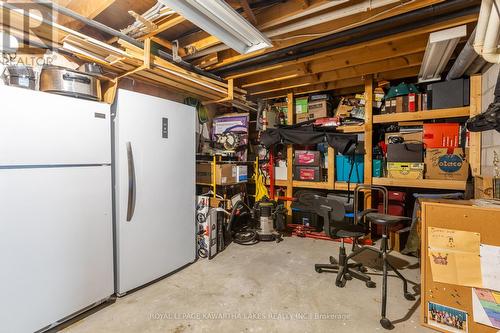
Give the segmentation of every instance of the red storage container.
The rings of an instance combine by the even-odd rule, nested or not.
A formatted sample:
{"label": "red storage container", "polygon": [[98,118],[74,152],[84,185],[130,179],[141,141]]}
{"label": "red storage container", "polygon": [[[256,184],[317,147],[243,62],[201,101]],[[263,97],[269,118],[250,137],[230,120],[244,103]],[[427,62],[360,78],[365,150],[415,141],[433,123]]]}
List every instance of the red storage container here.
{"label": "red storage container", "polygon": [[[388,210],[387,214],[397,216],[405,216],[405,211],[406,193],[399,191],[388,191]],[[377,202],[378,202],[377,208],[379,213],[384,213],[383,208],[383,198],[381,193],[379,193]],[[401,223],[393,225],[388,230],[397,230],[399,229],[404,225]],[[376,233],[381,236],[384,228],[380,225],[376,225]]]}

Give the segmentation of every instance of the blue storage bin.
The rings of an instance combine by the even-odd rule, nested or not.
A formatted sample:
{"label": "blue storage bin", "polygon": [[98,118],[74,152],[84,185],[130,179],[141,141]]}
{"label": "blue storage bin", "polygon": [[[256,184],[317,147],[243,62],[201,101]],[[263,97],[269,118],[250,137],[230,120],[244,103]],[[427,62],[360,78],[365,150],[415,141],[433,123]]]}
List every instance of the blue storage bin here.
{"label": "blue storage bin", "polygon": [[[351,169],[351,164],[352,156],[337,155],[335,160],[336,176],[336,180],[339,181],[347,182],[349,177],[349,173]],[[360,154],[356,154],[354,158],[354,167],[350,179],[350,183],[360,183],[364,182],[364,155]]]}

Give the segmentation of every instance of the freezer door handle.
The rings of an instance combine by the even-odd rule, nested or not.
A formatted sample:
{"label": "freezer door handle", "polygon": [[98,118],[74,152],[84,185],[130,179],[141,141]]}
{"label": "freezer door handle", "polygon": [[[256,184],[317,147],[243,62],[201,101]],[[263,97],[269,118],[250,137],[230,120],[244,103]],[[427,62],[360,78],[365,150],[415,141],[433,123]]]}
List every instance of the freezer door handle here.
{"label": "freezer door handle", "polygon": [[130,222],[134,214],[135,209],[136,197],[136,185],[135,168],[131,142],[127,142],[126,145],[127,149],[128,169],[128,175],[129,179],[128,184],[128,195],[127,216],[127,222]]}

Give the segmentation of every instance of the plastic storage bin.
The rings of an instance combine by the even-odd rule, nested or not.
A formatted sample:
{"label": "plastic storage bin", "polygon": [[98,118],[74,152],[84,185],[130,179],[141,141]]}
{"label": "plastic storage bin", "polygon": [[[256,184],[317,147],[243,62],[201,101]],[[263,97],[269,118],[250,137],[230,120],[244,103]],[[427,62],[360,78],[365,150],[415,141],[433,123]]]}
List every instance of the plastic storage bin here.
{"label": "plastic storage bin", "polygon": [[[351,169],[352,161],[352,156],[337,155],[335,160],[336,174],[336,180],[346,182],[348,181],[349,175]],[[359,183],[364,182],[364,155],[360,154],[356,154],[354,158],[354,167],[350,179],[350,183]]]}

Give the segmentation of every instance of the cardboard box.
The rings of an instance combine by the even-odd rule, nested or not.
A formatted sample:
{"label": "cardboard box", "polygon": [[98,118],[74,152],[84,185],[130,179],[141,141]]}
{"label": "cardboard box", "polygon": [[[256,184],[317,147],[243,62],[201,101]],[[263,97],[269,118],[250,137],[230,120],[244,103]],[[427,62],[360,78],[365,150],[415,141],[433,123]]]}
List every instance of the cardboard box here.
{"label": "cardboard box", "polygon": [[305,98],[296,98],[295,101],[295,114],[299,114],[308,113],[308,97],[303,97]]}
{"label": "cardboard box", "polygon": [[351,112],[353,108],[353,106],[347,105],[339,105],[335,113],[335,116],[338,117],[349,117]]}
{"label": "cardboard box", "polygon": [[500,178],[487,177],[479,176],[475,176],[474,179],[474,199],[500,199]]}
{"label": "cardboard box", "polygon": [[460,136],[459,134],[460,130],[460,123],[427,123],[423,125],[423,142],[426,148],[453,148],[459,146]]}
{"label": "cardboard box", "polygon": [[[229,164],[223,164],[219,165],[216,165],[216,185],[227,185],[234,184],[238,183],[237,174],[237,165]],[[212,184],[212,163],[201,163],[197,164],[196,173],[196,182],[204,184]]]}
{"label": "cardboard box", "polygon": [[322,100],[320,101],[310,102],[308,106],[309,119],[315,119],[327,117],[330,115],[331,108],[331,104],[326,100]]}
{"label": "cardboard box", "polygon": [[297,114],[296,117],[296,123],[298,123],[305,122],[310,120],[309,118],[309,114],[307,113],[300,113],[302,114]]}
{"label": "cardboard box", "polygon": [[397,103],[396,98],[392,98],[391,100],[390,98],[390,111],[387,113],[395,113],[396,111],[396,107]]}
{"label": "cardboard box", "polygon": [[397,230],[390,230],[389,235],[390,249],[395,251],[400,252],[405,248],[408,237],[410,233],[410,227],[403,227]]}
{"label": "cardboard box", "polygon": [[236,113],[227,114],[213,119],[213,133],[214,135],[218,134],[222,134],[227,132],[231,132],[248,133],[249,115],[248,113],[241,113],[243,114]]}
{"label": "cardboard box", "polygon": [[388,178],[403,179],[408,179],[419,180],[423,179],[424,169],[424,163],[413,163],[391,162],[387,162]]}
{"label": "cardboard box", "polygon": [[389,138],[394,136],[403,138],[405,142],[422,142],[423,140],[423,132],[421,131],[419,132],[401,132],[385,133],[385,143],[388,144],[389,142]]}
{"label": "cardboard box", "polygon": [[468,179],[469,171],[468,152],[461,148],[454,148],[451,153],[447,148],[427,148],[425,156],[425,165],[426,169],[425,174],[425,179],[455,180],[460,180],[464,181]]}
{"label": "cardboard box", "polygon": [[275,179],[278,180],[288,180],[288,170],[286,165],[280,165],[275,167]]}
{"label": "cardboard box", "polygon": [[294,164],[294,165],[299,166],[320,166],[320,160],[321,160],[319,151],[297,150],[295,151]]}

